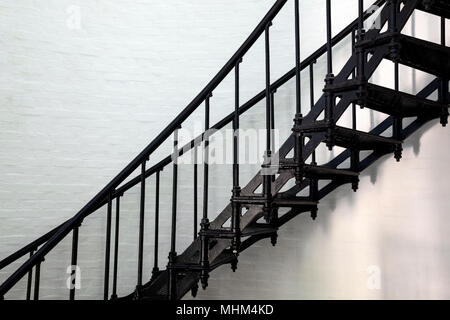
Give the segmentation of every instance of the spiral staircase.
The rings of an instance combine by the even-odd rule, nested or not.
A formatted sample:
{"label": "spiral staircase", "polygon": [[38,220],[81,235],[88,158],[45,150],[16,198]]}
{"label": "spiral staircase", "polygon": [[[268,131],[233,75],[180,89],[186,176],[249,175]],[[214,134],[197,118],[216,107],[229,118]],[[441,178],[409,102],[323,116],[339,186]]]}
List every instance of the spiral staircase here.
{"label": "spiral staircase", "polygon": [[[178,300],[190,292],[195,296],[200,286],[206,289],[210,273],[220,266],[228,263],[234,271],[238,266],[239,255],[258,241],[269,238],[275,247],[279,228],[301,213],[310,213],[312,220],[317,218],[319,201],[341,185],[348,185],[356,192],[358,188],[359,173],[385,155],[392,154],[398,162],[402,158],[402,142],[427,122],[437,120],[445,127],[448,117],[450,65],[450,48],[446,46],[445,19],[450,19],[450,2],[445,0],[380,0],[375,2],[376,10],[363,11],[363,0],[354,1],[359,17],[333,38],[331,29],[332,3],[327,0],[326,13],[327,43],[303,61],[300,60],[300,40],[299,1],[278,0],[239,49],[197,97],[124,169],[73,217],[11,255],[0,261],[0,270],[25,256],[30,256],[0,287],[0,298],[7,299],[8,293],[22,278],[27,277],[25,299],[39,299],[40,271],[45,265],[45,257],[63,239],[72,232],[71,264],[78,265],[78,230],[94,211],[106,206],[107,223],[105,241],[104,299],[135,299]],[[212,130],[220,130],[230,122],[233,126],[233,186],[229,204],[210,222],[207,204],[203,205],[202,216],[199,222],[197,208],[194,213],[195,236],[191,245],[179,255],[176,250],[177,224],[178,158],[191,149],[203,148],[207,152]],[[120,212],[120,200],[131,187],[141,185],[137,282],[135,291],[126,296],[117,297],[117,276]],[[240,116],[261,101],[265,101],[266,148],[261,171],[242,188],[239,177],[239,136]],[[295,35],[292,47],[295,52],[295,67],[275,82],[270,78],[270,29],[273,20],[284,6],[293,11]],[[239,66],[246,53],[260,37],[264,37],[266,88],[243,105],[239,102]],[[278,150],[274,150],[270,132],[275,128],[274,118],[276,114],[274,94],[291,79],[295,79],[296,97],[296,112],[293,116],[292,133]],[[173,169],[171,227],[171,244],[167,265],[161,269],[158,261],[160,172]],[[155,200],[154,263],[151,279],[143,279],[143,264],[146,179],[156,176]],[[416,9],[441,17],[441,43],[437,44],[402,34],[405,25]],[[210,105],[214,90],[233,71],[235,76],[235,110],[216,124],[210,126]],[[434,76],[433,80],[415,96],[399,90],[399,65],[404,65]],[[201,107],[205,107],[204,133],[180,149],[178,143],[178,130],[194,111]],[[356,114],[358,108],[365,108],[386,114],[387,118],[369,132],[357,131]],[[394,89],[373,84],[369,80],[383,60],[391,60],[395,67]],[[343,68],[334,75],[332,50],[350,35],[352,40],[352,50]],[[314,99],[314,65],[323,54],[327,56],[327,73],[322,97]],[[173,153],[148,169],[146,165],[150,157],[172,134],[174,138]],[[311,109],[307,114],[302,114],[301,87],[301,73],[309,69]],[[317,165],[316,150],[322,142],[331,150],[336,146],[346,149],[324,165]],[[203,203],[208,204],[208,152],[203,165]],[[336,123],[350,107],[352,116],[352,125],[347,128]],[[111,238],[113,214],[113,201],[115,205],[115,239]],[[365,22],[374,17],[378,23],[365,29]],[[110,280],[111,249],[114,253],[111,289]],[[194,164],[195,186],[197,191],[198,164]],[[68,293],[68,299],[75,300],[75,289],[71,288]],[[439,94],[437,102],[428,98],[437,90]],[[294,186],[282,191],[289,181],[295,181]],[[133,178],[132,174],[139,167],[142,173]],[[350,164],[348,168],[339,168],[348,159]],[[308,190],[308,196],[298,196],[303,190]],[[195,209],[199,195],[195,191]],[[413,119],[405,126],[405,118]],[[361,159],[362,151],[369,154]],[[388,138],[385,132],[393,132]]]}

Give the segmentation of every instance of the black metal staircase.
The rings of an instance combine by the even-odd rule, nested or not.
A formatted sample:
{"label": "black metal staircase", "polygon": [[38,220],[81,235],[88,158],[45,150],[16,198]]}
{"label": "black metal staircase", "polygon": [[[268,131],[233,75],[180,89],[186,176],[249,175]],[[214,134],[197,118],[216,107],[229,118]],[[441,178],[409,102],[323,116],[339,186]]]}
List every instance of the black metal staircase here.
{"label": "black metal staircase", "polygon": [[[39,299],[39,275],[46,255],[69,233],[73,233],[72,264],[77,265],[78,241],[78,230],[90,214],[106,205],[107,221],[105,268],[104,299],[180,299],[190,290],[195,297],[200,284],[205,289],[208,284],[209,273],[221,265],[230,264],[234,271],[237,267],[239,254],[259,240],[270,239],[275,246],[279,227],[303,212],[309,212],[314,220],[318,214],[318,201],[341,185],[350,184],[354,191],[358,190],[359,173],[384,155],[393,153],[398,162],[401,157],[403,140],[431,119],[439,119],[443,127],[447,124],[449,101],[450,49],[445,44],[445,18],[450,18],[450,3],[444,0],[378,0],[375,4],[380,7],[379,18],[381,25],[380,29],[363,30],[364,20],[376,13],[363,11],[363,0],[358,1],[359,18],[332,39],[331,25],[331,1],[327,0],[327,43],[304,61],[300,61],[299,1],[278,0],[241,47],[206,87],[158,137],[74,217],[0,262],[0,270],[29,253],[30,258],[0,286],[0,298],[7,298],[7,293],[22,278],[28,274],[26,298],[31,299],[34,270],[34,299]],[[233,150],[233,187],[229,204],[213,221],[209,220],[208,205],[208,166],[207,151],[203,169],[203,210],[199,233],[195,232],[193,243],[181,255],[176,252],[178,159],[189,150],[200,148],[208,150],[210,129],[220,129],[231,122],[235,131]],[[139,184],[141,189],[137,284],[135,292],[123,297],[117,297],[117,265],[119,240],[120,200],[130,188]],[[266,140],[265,162],[260,172],[242,189],[239,178],[239,159],[238,133],[240,116],[260,101],[266,100]],[[292,3],[295,19],[295,68],[273,83],[270,77],[270,27],[273,20],[286,3]],[[241,106],[239,92],[239,66],[245,54],[264,33],[266,64],[266,89]],[[274,127],[274,93],[293,77],[296,84],[296,112],[291,135],[278,151],[273,150],[270,132]],[[161,271],[158,263],[160,172],[171,164],[173,171],[171,245],[167,267]],[[151,279],[143,279],[143,260],[146,178],[156,175],[154,265]],[[416,8],[441,17],[441,45],[403,35],[401,31]],[[214,125],[210,127],[210,105],[213,91],[232,70],[235,76],[235,111]],[[399,91],[399,63],[431,74],[437,77],[416,96]],[[178,146],[177,131],[189,116],[204,102],[205,112],[205,133],[182,148]],[[387,114],[388,118],[368,133],[356,129],[357,105]],[[395,66],[395,90],[368,82],[383,59],[391,60]],[[334,46],[351,34],[353,42],[350,58],[338,74],[333,74],[332,51]],[[315,62],[322,54],[327,54],[327,76],[322,98],[314,99],[313,75]],[[171,135],[175,136],[173,154],[148,169],[146,165],[152,153]],[[300,71],[310,69],[311,112],[302,115]],[[327,164],[318,166],[314,151],[323,142],[331,149],[336,145],[346,149]],[[109,282],[113,199],[115,203],[115,229],[112,291]],[[352,111],[352,128],[342,127],[336,123],[349,107]],[[426,99],[437,89],[439,93],[438,102]],[[288,181],[293,179],[296,185],[285,191],[281,191]],[[351,159],[349,168],[337,169],[346,159]],[[142,174],[126,181],[139,166]],[[402,119],[418,117],[404,128]],[[309,196],[297,196],[304,188],[309,188]],[[360,160],[360,151],[370,151],[370,155]],[[194,224],[197,232],[198,219],[195,205]],[[319,180],[331,181],[319,189]],[[392,137],[381,135],[392,128]],[[195,169],[195,190],[197,190],[197,163]],[[68,297],[73,300],[76,294],[73,288]],[[289,208],[288,212],[280,215],[280,208]],[[323,120],[317,120],[322,111],[326,114]],[[386,32],[380,32],[384,24],[388,25]],[[198,203],[198,195],[195,191],[194,204]],[[292,150],[294,157],[287,157]],[[262,192],[255,191],[262,186]],[[305,163],[311,157],[311,163]]]}

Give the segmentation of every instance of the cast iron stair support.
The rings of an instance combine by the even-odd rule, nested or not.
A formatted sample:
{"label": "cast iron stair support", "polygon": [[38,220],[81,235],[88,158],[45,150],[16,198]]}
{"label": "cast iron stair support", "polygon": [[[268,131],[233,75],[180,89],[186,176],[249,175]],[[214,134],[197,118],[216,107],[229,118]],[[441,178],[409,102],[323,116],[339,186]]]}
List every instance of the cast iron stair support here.
{"label": "cast iron stair support", "polygon": [[[344,183],[350,183],[354,184],[359,182],[359,173],[351,170],[340,169],[330,168],[323,166],[318,166],[314,161],[310,164],[305,164],[301,165],[300,169],[302,172],[302,176],[308,179],[325,180],[337,180]],[[281,161],[280,160],[279,171],[288,170],[295,170],[298,165],[295,159],[285,159]]]}
{"label": "cast iron stair support", "polygon": [[[277,217],[277,209],[274,205],[272,195],[269,199],[263,194],[259,195],[240,195],[231,199],[233,205],[237,206],[241,208],[244,207],[248,208],[251,206],[262,206],[263,217],[266,218],[266,213],[265,209],[268,205],[271,213],[272,212],[270,220],[263,224],[255,224],[248,226],[242,230],[240,236],[245,237],[249,236],[253,232],[260,234],[264,233],[270,236],[272,245],[275,246],[277,242],[277,238],[278,236],[276,231]],[[219,229],[220,231],[215,230],[216,232],[220,232],[222,237],[228,237],[223,232],[227,232],[226,229]],[[236,271],[232,264],[233,271]]]}
{"label": "cast iron stair support", "polygon": [[358,45],[371,52],[378,47],[385,47],[385,58],[439,77],[442,76],[448,76],[450,73],[450,48],[442,45],[419,39],[396,32],[385,32],[374,39],[364,41]]}
{"label": "cast iron stair support", "polygon": [[[313,220],[317,217],[318,207],[318,201],[313,200],[314,193],[311,194],[311,199],[299,197],[286,197],[278,196],[274,198],[273,203],[274,207],[279,208],[289,208],[294,211],[298,214],[309,211]],[[317,192],[315,195],[317,200]],[[318,180],[313,180],[316,181]]]}
{"label": "cast iron stair support", "polygon": [[[223,251],[220,255],[211,262],[208,267],[208,271],[210,272],[222,265],[227,264],[233,263],[236,259],[235,255],[231,249]],[[187,272],[195,272],[200,274],[204,269],[203,265],[196,263],[188,263],[179,262],[172,264],[171,269],[177,270],[177,274],[182,275]],[[232,239],[233,235],[227,230],[209,230],[207,233],[210,238]]]}
{"label": "cast iron stair support", "polygon": [[441,103],[426,99],[417,97],[417,96],[384,87],[355,79],[356,80],[347,80],[342,83],[329,86],[326,90],[332,91],[336,95],[347,95],[350,101],[364,107],[396,117],[408,118],[409,117],[421,117],[433,119],[436,118],[441,118],[441,123],[445,126],[445,120],[448,116],[448,106]]}
{"label": "cast iron stair support", "polygon": [[[360,131],[335,125],[331,128],[331,132],[333,136],[333,145],[334,145],[348,149],[352,149],[360,151],[367,150],[373,150],[382,154],[386,154],[400,150],[401,150],[402,141],[375,135]],[[322,136],[330,130],[329,124],[324,121],[316,121],[313,123],[304,125],[298,130],[310,134],[321,134]]]}
{"label": "cast iron stair support", "polygon": [[435,15],[444,17],[448,19],[450,19],[450,2],[447,0],[422,0],[418,5],[417,9],[430,13]]}
{"label": "cast iron stair support", "polygon": [[[277,233],[277,228],[269,224],[263,223],[253,223],[241,230],[241,237],[248,237],[254,235],[272,235]],[[210,239],[233,239],[234,233],[230,229],[224,228],[219,229],[210,229],[203,234]]]}

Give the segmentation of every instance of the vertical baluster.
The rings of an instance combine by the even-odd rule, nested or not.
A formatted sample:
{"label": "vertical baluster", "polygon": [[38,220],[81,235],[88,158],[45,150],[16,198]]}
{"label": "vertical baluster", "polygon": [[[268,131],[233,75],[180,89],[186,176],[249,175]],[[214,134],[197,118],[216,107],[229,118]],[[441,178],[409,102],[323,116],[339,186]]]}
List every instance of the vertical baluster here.
{"label": "vertical baluster", "polygon": [[198,233],[197,229],[198,221],[198,189],[197,191],[198,183],[198,164],[197,166],[198,153],[197,146],[195,146],[194,149],[194,180],[193,184],[194,192],[194,199],[193,203],[194,207],[194,226],[193,233],[194,241],[197,237],[197,233]]}
{"label": "vertical baluster", "polygon": [[202,287],[204,290],[208,285],[208,281],[209,275],[208,271],[209,267],[209,256],[208,258],[209,243],[207,235],[205,234],[209,228],[208,209],[208,198],[209,176],[209,148],[209,132],[208,132],[210,124],[209,125],[210,117],[210,99],[213,95],[211,94],[206,98],[205,105],[205,122],[204,151],[204,172],[203,179],[204,177],[203,186],[203,214],[201,224],[201,249],[200,264],[202,269],[200,278]]}
{"label": "vertical baluster", "polygon": [[[448,121],[448,115],[449,93],[449,81],[448,77],[442,77],[440,83],[441,83],[440,94],[440,100],[443,105],[442,109],[442,113],[440,118],[440,122],[444,127],[447,125]],[[443,17],[441,17],[441,44],[442,46],[446,46],[446,19]]]}
{"label": "vertical baluster", "polygon": [[[241,60],[236,63],[235,68],[235,109],[233,123],[233,186],[232,195],[233,199],[239,197],[241,190],[239,182],[239,99],[239,88],[240,84],[239,77],[239,64],[243,61]],[[231,244],[231,248],[233,253],[237,256],[240,243],[240,227],[241,207],[239,203],[232,201],[231,230],[234,234]]]}
{"label": "vertical baluster", "polygon": [[139,232],[139,237],[138,260],[138,275],[136,292],[139,296],[142,286],[143,266],[143,257],[144,235],[144,231],[145,209],[145,179],[146,163],[147,159],[141,163],[141,178],[140,185],[141,183],[140,197],[140,209]]}
{"label": "vertical baluster", "polygon": [[117,299],[117,284],[118,262],[118,253],[119,241],[120,219],[120,197],[123,195],[117,195],[116,199],[115,226],[115,235],[114,252],[113,273],[113,287],[112,292],[111,299]]}
{"label": "vertical baluster", "polygon": [[[264,157],[264,164],[268,166],[271,164],[271,120],[270,122],[271,106],[270,75],[270,44],[269,29],[272,24],[271,22],[266,25],[265,32],[265,61],[266,97],[266,149]],[[265,203],[263,208],[264,216],[267,222],[271,222],[272,218],[271,201],[272,198],[271,189],[272,178],[269,172],[271,170],[267,170],[263,176],[263,194],[265,198]]]}
{"label": "vertical baluster", "polygon": [[[311,110],[313,107],[315,102],[314,91],[314,63],[317,61],[313,61],[309,66],[310,89],[310,100]],[[318,186],[317,179],[310,178],[309,182],[310,192],[310,196],[311,200],[316,201],[318,200],[318,189],[317,191]],[[314,148],[312,152],[311,165],[315,166],[317,165],[316,158],[316,151]],[[317,211],[318,210],[314,209],[311,212],[311,217],[314,221],[315,220],[317,216]]]}
{"label": "vertical baluster", "polygon": [[443,17],[441,17],[441,45],[445,46],[446,44],[446,19]]}
{"label": "vertical baluster", "polygon": [[[270,100],[271,104],[270,119],[271,124],[270,128],[271,136],[271,149],[273,153],[275,149],[275,141],[274,137],[275,129],[275,114],[274,105],[275,103],[274,98],[276,91],[277,90],[272,90],[271,93]],[[275,175],[271,175],[271,180],[272,182],[275,181]]]}
{"label": "vertical baluster", "polygon": [[[31,295],[32,277],[32,269],[30,269],[29,273],[28,271],[27,287],[26,296],[26,300],[30,300],[31,299]],[[30,253],[29,257],[31,258],[33,256],[34,252],[34,250],[33,249]]]}
{"label": "vertical baluster", "polygon": [[112,203],[111,194],[108,195],[107,214],[106,239],[105,250],[105,261],[104,282],[104,300],[108,300],[109,288],[109,281],[110,259],[110,253],[111,231],[111,219]]}
{"label": "vertical baluster", "polygon": [[[314,90],[314,63],[316,63],[316,61],[313,61],[309,66],[310,87],[310,106],[311,110],[313,108],[315,103]],[[312,156],[311,165],[317,166],[316,157],[316,151],[315,148],[312,152]]]}
{"label": "vertical baluster", "polygon": [[295,84],[296,90],[296,114],[294,120],[294,159],[296,163],[295,174],[296,183],[300,183],[303,176],[302,174],[303,156],[303,136],[301,133],[297,132],[302,123],[303,119],[301,108],[301,73],[300,66],[301,68],[300,45],[300,27],[299,4],[299,0],[294,0],[295,32],[295,75],[296,80]]}
{"label": "vertical baluster", "polygon": [[314,63],[317,61],[313,61],[309,66],[310,87],[310,106],[311,110],[313,108],[315,103],[314,86]]}
{"label": "vertical baluster", "polygon": [[159,272],[158,262],[159,242],[159,207],[160,185],[160,172],[159,169],[156,173],[155,200],[155,219],[154,240],[154,266],[152,272],[152,278],[155,279]]}
{"label": "vertical baluster", "polygon": [[[357,40],[358,44],[361,44],[365,37],[364,20],[364,0],[358,0],[358,17],[359,15],[358,21]],[[357,59],[358,63],[357,64],[357,77],[360,82],[365,81],[365,53],[364,49],[359,45],[356,49]],[[353,42],[354,45],[354,39]],[[352,35],[353,37],[353,32]]]}
{"label": "vertical baluster", "polygon": [[[332,85],[334,81],[333,67],[332,54],[332,37],[331,14],[331,0],[326,0],[326,18],[327,40],[327,73],[325,81],[326,85],[326,88]],[[329,126],[327,133],[327,137],[326,141],[327,147],[331,150],[334,144],[333,137],[332,128],[334,125],[334,95],[327,90],[325,93],[326,104],[325,113],[325,119]]]}
{"label": "vertical baluster", "polygon": [[[395,90],[398,91],[399,89],[399,65],[397,61],[399,46],[397,42],[397,36],[398,30],[397,26],[398,4],[399,4],[397,0],[389,0],[390,15],[388,23],[388,29],[390,33],[394,35],[392,42],[390,46],[390,54],[394,62],[394,74]],[[402,140],[402,117],[394,117],[393,122],[393,138],[398,140]],[[394,155],[396,160],[400,162],[402,147],[398,146],[395,150]]]}
{"label": "vertical baluster", "polygon": [[76,279],[77,260],[78,248],[78,239],[79,227],[77,227],[73,229],[72,249],[71,264],[71,282],[70,295],[69,299],[74,301],[75,297],[75,285],[77,280]]}
{"label": "vertical baluster", "polygon": [[174,133],[174,147],[172,161],[173,159],[173,179],[172,202],[172,212],[171,235],[171,249],[169,255],[169,265],[168,292],[170,300],[174,300],[177,298],[176,281],[176,270],[174,269],[174,265],[176,261],[177,256],[176,249],[176,244],[177,204],[177,191],[178,169],[178,158],[179,154],[178,147],[178,128]]}
{"label": "vertical baluster", "polygon": [[39,300],[40,279],[40,274],[41,262],[43,261],[41,261],[37,263],[35,267],[35,275],[34,292],[34,300]]}
{"label": "vertical baluster", "polygon": [[[360,44],[363,40],[365,35],[364,24],[364,17],[363,0],[358,0],[358,26],[356,34],[354,29],[352,32],[352,48],[353,54],[356,54],[357,62],[356,69],[356,73],[354,68],[352,72],[352,79],[357,78],[360,83],[359,89],[361,93],[364,89],[363,84],[365,81],[365,53],[362,47],[356,47],[355,44]],[[350,152],[350,169],[356,172],[359,172],[359,150],[351,149]],[[356,104],[354,101],[352,104],[352,129],[355,130],[357,129],[357,123]],[[364,107],[364,102],[362,100],[358,102],[360,103],[361,108]],[[353,183],[353,190],[356,191],[357,189],[357,185]]]}
{"label": "vertical baluster", "polygon": [[302,119],[301,108],[301,73],[300,66],[301,62],[300,53],[300,28],[299,5],[299,0],[295,0],[294,8],[295,10],[295,56],[296,62],[295,66],[296,82],[296,113],[300,119],[301,117]]}

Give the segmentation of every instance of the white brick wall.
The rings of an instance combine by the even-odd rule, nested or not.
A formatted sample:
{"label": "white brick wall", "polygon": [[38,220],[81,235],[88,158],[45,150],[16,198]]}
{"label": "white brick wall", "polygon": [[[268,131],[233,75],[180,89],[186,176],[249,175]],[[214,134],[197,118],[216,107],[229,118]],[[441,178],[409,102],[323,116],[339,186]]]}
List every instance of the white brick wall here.
{"label": "white brick wall", "polygon": [[[0,108],[0,177],[0,258],[4,257],[73,215],[137,154],[203,87],[245,39],[273,2],[268,0],[191,1],[59,0],[5,0],[0,3]],[[76,294],[85,299],[102,297],[105,210],[87,219],[80,232],[80,263],[82,270],[82,290]],[[137,262],[138,187],[122,200],[121,238],[119,276],[119,294],[129,293],[135,285]],[[69,262],[71,240],[69,236],[48,256],[43,268],[41,297],[46,298],[66,298],[65,270]],[[272,28],[272,70],[274,80],[293,66],[291,5],[282,12]],[[324,24],[314,21],[323,21],[323,1],[303,1],[302,27],[302,56],[306,57],[324,42]],[[242,101],[249,98],[264,87],[263,62],[263,42],[258,42],[245,59],[242,68]],[[180,209],[179,253],[191,238],[191,168],[182,167],[180,174],[180,203],[186,203]],[[214,214],[220,211],[228,200],[231,183],[228,168],[213,167],[211,174],[214,178],[210,209]],[[170,188],[171,170],[166,170],[162,177],[162,199],[161,262],[165,264],[169,238]],[[213,123],[233,110],[233,85],[231,77],[215,93],[212,103]],[[279,96],[281,112],[276,116],[284,137],[289,133],[292,118],[293,100],[292,82]],[[429,183],[426,204],[437,210],[444,208],[445,185]],[[429,174],[421,177],[422,181],[433,175],[447,174],[448,170],[432,168],[428,165],[434,151],[442,160],[450,157],[436,145],[428,148],[423,168]],[[152,265],[153,223],[149,218],[146,225],[146,254],[145,267],[148,272]],[[262,104],[247,117],[253,122],[243,122],[243,126],[263,126]],[[345,291],[337,290],[336,297],[359,297],[365,294],[338,284],[332,279],[326,280]],[[315,265],[300,256],[292,262],[286,276],[297,273],[296,264],[307,270]],[[316,68],[316,97],[320,93],[325,66],[319,63]],[[334,30],[338,31],[356,15],[346,14],[334,19]],[[336,69],[347,59],[347,47],[335,51]],[[151,179],[148,188],[148,216],[152,217],[154,187]],[[314,225],[307,223],[310,228],[336,228],[344,232],[347,227],[338,223],[338,228],[320,221]],[[363,190],[351,201],[368,201],[376,192]],[[204,298],[231,297],[213,286]],[[324,233],[313,237],[324,237],[325,241],[347,241],[343,236]],[[433,127],[433,131],[442,141],[449,141],[449,131]],[[153,163],[170,152],[169,143],[151,159]],[[242,181],[247,181],[256,169],[250,166],[242,171]],[[271,260],[260,258],[258,263],[274,270],[278,268]],[[350,12],[354,1],[346,0],[342,2],[342,12]],[[405,175],[412,174],[417,167],[411,154],[411,167],[402,171]],[[223,273],[223,283],[244,279]],[[383,251],[385,239],[380,238],[371,245]],[[290,296],[302,296],[302,287],[295,289],[289,287]],[[9,297],[22,297],[23,282]],[[274,285],[263,282],[260,297],[268,298],[264,290]],[[15,268],[16,264],[0,274],[1,281]],[[434,244],[438,251],[446,242],[442,239]],[[448,272],[440,265],[440,276],[448,278]],[[309,81],[305,77],[304,86],[305,102]],[[202,111],[194,115],[194,121],[201,121]],[[262,252],[252,251],[247,262]],[[323,249],[319,252],[334,253],[336,248]],[[295,239],[298,229],[286,234]],[[312,297],[316,296],[319,286],[310,291]],[[282,245],[276,249],[282,254],[287,252]],[[360,207],[356,204],[351,210],[355,215]],[[390,297],[395,290],[388,290],[386,296]],[[395,204],[395,198],[383,200]],[[448,259],[443,259],[443,265],[448,267]],[[443,214],[444,224],[449,222]]]}

